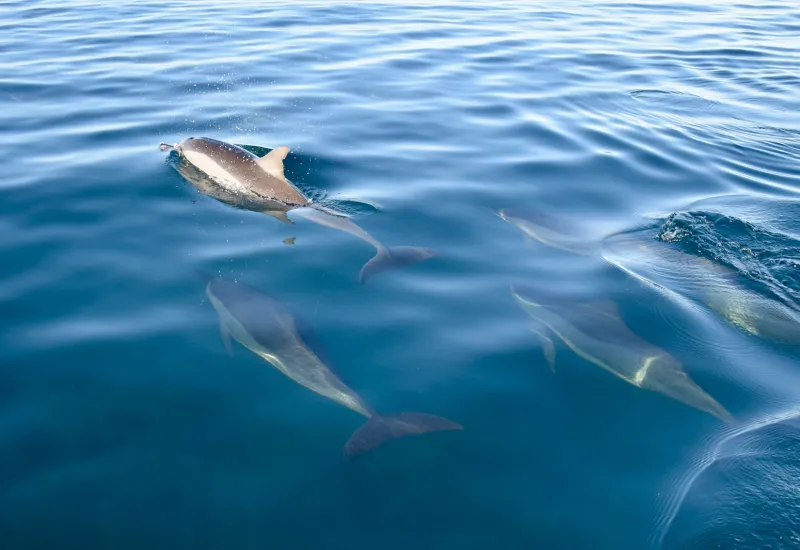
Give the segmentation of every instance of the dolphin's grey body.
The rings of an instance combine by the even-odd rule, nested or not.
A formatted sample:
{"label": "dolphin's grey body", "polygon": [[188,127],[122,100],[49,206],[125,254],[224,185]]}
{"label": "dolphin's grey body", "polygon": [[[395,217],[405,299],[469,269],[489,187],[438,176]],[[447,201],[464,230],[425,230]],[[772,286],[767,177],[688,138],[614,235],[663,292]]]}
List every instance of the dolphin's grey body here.
{"label": "dolphin's grey body", "polygon": [[776,342],[796,345],[800,344],[800,310],[777,299],[769,298],[744,286],[738,281],[739,275],[734,270],[704,258],[685,253],[667,244],[644,238],[634,233],[619,233],[603,240],[603,258],[644,283],[661,291],[674,292],[698,299],[739,329],[755,336]]}
{"label": "dolphin's grey body", "polygon": [[588,254],[596,249],[596,245],[581,236],[568,234],[566,230],[555,229],[534,221],[516,210],[502,209],[496,212],[500,218],[518,228],[526,237],[551,247],[579,254]]}
{"label": "dolphin's grey body", "polygon": [[730,323],[743,331],[764,339],[791,344],[800,344],[800,309],[770,298],[742,286],[739,282],[735,271],[704,258],[685,253],[666,244],[646,239],[636,232],[619,232],[598,240],[589,240],[552,230],[527,218],[506,210],[499,210],[498,216],[517,227],[524,235],[549,246],[577,254],[598,256],[604,261],[672,298],[699,300]]}
{"label": "dolphin's grey body", "polygon": [[724,421],[733,420],[727,410],[689,378],[676,359],[663,350],[647,342],[631,331],[623,321],[613,302],[578,302],[563,304],[558,309],[535,302],[512,288],[512,294],[520,305],[539,325],[534,332],[551,343],[543,347],[549,364],[553,369],[554,355],[552,342],[544,335],[545,331],[551,331],[581,357],[635,386],[655,391],[695,408],[707,412]]}
{"label": "dolphin's grey body", "polygon": [[350,437],[344,449],[345,456],[352,456],[375,448],[387,440],[415,434],[464,429],[459,424],[438,416],[421,413],[402,413],[384,416],[378,415],[358,394],[339,379],[308,344],[308,329],[278,302],[246,284],[203,275],[206,281],[206,292],[220,319],[220,329],[225,344],[230,352],[231,338],[271,364],[282,373],[299,384],[370,419]]}
{"label": "dolphin's grey body", "polygon": [[321,225],[352,234],[375,247],[376,255],[362,267],[359,277],[360,282],[365,283],[371,276],[386,270],[411,265],[431,257],[433,253],[430,249],[419,247],[394,247],[389,249],[349,219],[313,204],[285,177],[283,162],[290,149],[285,146],[278,147],[260,158],[239,146],[206,137],[189,137],[173,145],[161,144],[161,149],[175,151],[183,161],[178,168],[179,173],[202,191],[224,202],[267,214],[286,223],[293,223],[286,214],[290,211]]}

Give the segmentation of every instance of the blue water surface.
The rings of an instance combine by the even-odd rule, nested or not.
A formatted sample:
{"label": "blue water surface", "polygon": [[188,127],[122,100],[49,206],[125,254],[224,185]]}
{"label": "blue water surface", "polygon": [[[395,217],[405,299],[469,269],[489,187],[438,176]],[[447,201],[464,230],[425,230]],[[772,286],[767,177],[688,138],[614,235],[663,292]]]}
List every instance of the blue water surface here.
{"label": "blue water surface", "polygon": [[[532,240],[495,214],[500,208],[523,207],[587,242],[636,227],[650,240],[732,269],[742,287],[795,308],[800,294],[800,8],[795,0],[640,2],[270,2],[0,1],[0,149],[3,153],[0,218],[0,547],[10,549],[95,548],[330,548],[711,549],[797,548],[799,544],[800,347],[753,335],[697,301],[682,302],[591,255],[576,254]],[[398,439],[352,461],[343,460],[342,447],[364,418],[292,382],[240,345],[228,356],[198,270],[245,282],[292,305],[313,327],[342,378],[379,412],[422,411],[461,423],[465,430]],[[375,250],[349,235],[301,220],[292,225],[206,197],[178,175],[157,145],[203,135],[256,148],[291,147],[285,172],[307,195],[339,207],[383,243],[432,247],[436,257],[358,285],[358,272]],[[555,374],[509,288],[520,283],[547,295],[609,296],[638,337],[672,354],[692,379],[734,415],[730,424],[613,376],[555,339]]]}

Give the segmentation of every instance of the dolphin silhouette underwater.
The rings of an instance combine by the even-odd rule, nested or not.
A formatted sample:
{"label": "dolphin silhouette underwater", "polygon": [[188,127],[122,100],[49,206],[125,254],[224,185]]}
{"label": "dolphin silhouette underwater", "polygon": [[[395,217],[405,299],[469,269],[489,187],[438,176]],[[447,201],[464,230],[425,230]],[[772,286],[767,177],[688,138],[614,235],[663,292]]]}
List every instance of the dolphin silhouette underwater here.
{"label": "dolphin silhouette underwater", "polygon": [[411,435],[442,431],[463,430],[461,425],[442,417],[425,413],[405,412],[389,415],[379,415],[353,390],[340,380],[318,355],[308,344],[315,340],[310,328],[277,301],[245,283],[214,277],[198,272],[206,283],[206,293],[219,316],[221,335],[229,354],[231,350],[231,338],[269,363],[279,371],[297,383],[366,417],[368,421],[351,435],[344,448],[344,456],[348,458],[376,448],[387,441]]}
{"label": "dolphin silhouette underwater", "polygon": [[702,257],[689,254],[663,243],[644,238],[638,231],[617,232],[595,241],[555,230],[510,210],[501,210],[495,213],[505,221],[515,226],[528,238],[554,248],[581,255],[598,257],[612,266],[672,298],[677,296],[698,300],[735,327],[744,332],[763,339],[785,344],[800,345],[800,309],[747,288],[738,282],[738,275],[734,270]]}
{"label": "dolphin silhouette underwater", "polygon": [[762,339],[789,345],[800,345],[800,310],[795,306],[777,299],[768,297],[741,284],[739,274],[732,269],[705,258],[686,253],[665,243],[646,239],[635,233],[619,233],[605,238],[602,242],[604,259],[634,277],[658,290],[665,289],[698,299],[713,311],[741,331]]}
{"label": "dolphin silhouette underwater", "polygon": [[574,301],[563,305],[557,309],[532,300],[512,287],[511,292],[517,302],[537,323],[537,327],[533,329],[542,341],[545,354],[550,368],[554,370],[555,356],[554,347],[546,332],[551,331],[579,356],[637,387],[654,391],[710,414],[728,423],[734,419],[729,412],[712,397],[699,387],[683,370],[679,362],[665,351],[649,343],[630,330],[621,317],[614,302],[592,302]]}
{"label": "dolphin silhouette underwater", "polygon": [[377,253],[362,268],[359,274],[359,282],[363,284],[371,277],[383,271],[412,265],[432,257],[434,253],[431,249],[411,246],[387,247],[346,217],[315,204],[301,193],[285,176],[283,161],[291,150],[285,146],[277,147],[263,157],[259,157],[239,146],[206,137],[189,137],[173,145],[161,143],[160,150],[176,152],[183,161],[177,171],[201,191],[227,203],[269,215],[285,223],[293,223],[286,213],[293,211],[298,215],[318,224],[354,235],[375,247]]}

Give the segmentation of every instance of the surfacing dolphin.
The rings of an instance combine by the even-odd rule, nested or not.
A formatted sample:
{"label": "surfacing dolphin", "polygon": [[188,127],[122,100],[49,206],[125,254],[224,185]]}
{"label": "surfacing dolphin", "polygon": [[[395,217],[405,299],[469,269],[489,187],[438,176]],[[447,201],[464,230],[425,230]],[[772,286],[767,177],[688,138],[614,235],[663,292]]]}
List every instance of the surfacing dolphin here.
{"label": "surfacing dolphin", "polygon": [[178,169],[179,173],[203,192],[227,203],[270,215],[285,223],[293,223],[286,214],[290,211],[318,224],[354,235],[375,247],[376,255],[363,266],[359,275],[359,282],[363,284],[371,277],[383,271],[412,265],[433,256],[434,252],[428,248],[405,246],[388,248],[345,216],[333,212],[311,202],[285,177],[283,161],[290,150],[285,146],[277,147],[261,158],[241,147],[206,137],[189,137],[173,145],[162,143],[159,148],[163,151],[175,151],[181,158],[182,162]]}
{"label": "surfacing dolphin", "polygon": [[[679,362],[665,351],[647,342],[630,330],[620,316],[616,306],[613,302],[587,302],[577,301],[560,305],[558,309],[535,302],[512,287],[512,295],[523,309],[541,325],[535,331],[542,338],[548,338],[542,333],[549,329],[579,356],[637,387],[654,391],[710,414],[728,423],[733,419],[727,410],[697,385],[683,370]],[[551,344],[543,346],[548,362],[553,369],[554,353]]]}
{"label": "surfacing dolphin", "polygon": [[379,415],[353,390],[340,380],[309,345],[313,340],[310,329],[278,302],[247,284],[197,273],[206,280],[206,293],[220,318],[220,331],[226,347],[230,353],[232,338],[266,361],[295,382],[368,418],[367,422],[354,432],[344,447],[344,456],[350,457],[376,448],[386,441],[410,435],[441,431],[462,430],[462,426],[445,418],[425,413],[406,412],[390,415]]}

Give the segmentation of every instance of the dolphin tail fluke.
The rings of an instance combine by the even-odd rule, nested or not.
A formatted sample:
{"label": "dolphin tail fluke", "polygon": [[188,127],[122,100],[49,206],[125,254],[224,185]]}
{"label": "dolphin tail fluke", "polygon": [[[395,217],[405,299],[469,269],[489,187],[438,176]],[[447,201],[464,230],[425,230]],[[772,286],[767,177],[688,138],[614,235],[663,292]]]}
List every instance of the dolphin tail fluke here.
{"label": "dolphin tail fluke", "polygon": [[385,442],[411,435],[416,435],[433,432],[463,430],[463,426],[445,418],[430,414],[409,412],[381,416],[375,415],[353,433],[344,448],[344,456],[348,458],[373,450]]}
{"label": "dolphin tail fluke", "polygon": [[389,270],[410,266],[425,260],[435,255],[434,251],[428,248],[422,247],[401,246],[389,248],[379,247],[375,256],[363,266],[359,275],[359,282],[364,285],[368,279],[379,273]]}

